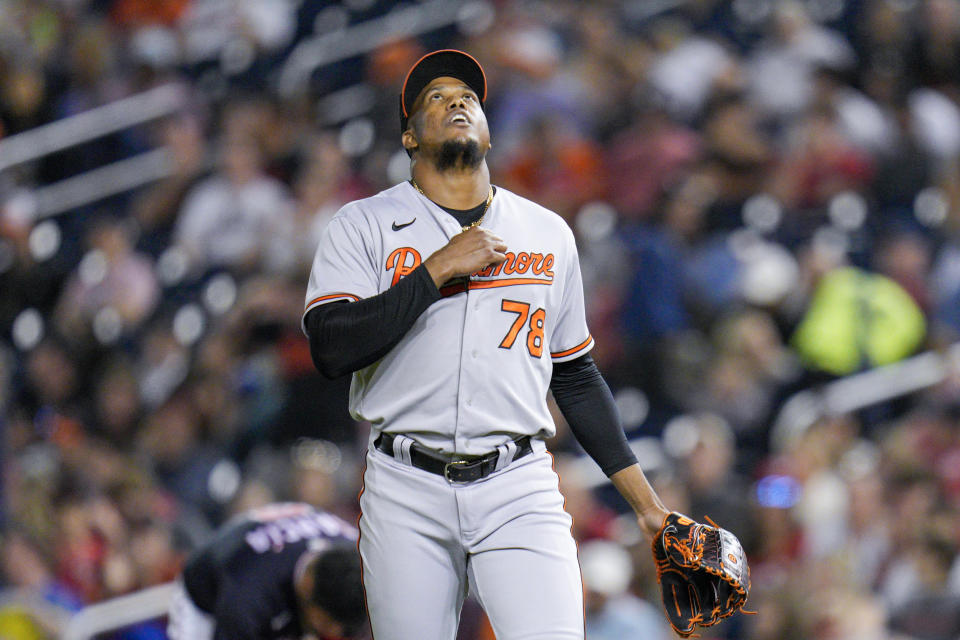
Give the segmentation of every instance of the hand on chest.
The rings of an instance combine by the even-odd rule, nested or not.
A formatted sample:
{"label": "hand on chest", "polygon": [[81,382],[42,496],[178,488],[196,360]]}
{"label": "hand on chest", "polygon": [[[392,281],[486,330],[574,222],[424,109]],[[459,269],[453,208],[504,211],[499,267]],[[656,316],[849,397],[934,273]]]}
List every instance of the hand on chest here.
{"label": "hand on chest", "polygon": [[[469,289],[486,289],[519,285],[552,286],[556,277],[557,265],[560,258],[558,244],[495,227],[494,232],[502,238],[507,246],[506,260],[499,264],[491,264],[474,272],[469,278]],[[385,236],[381,276],[381,290],[388,288],[420,266],[424,260],[449,242],[450,236],[434,224],[430,224],[431,229],[413,230],[414,224],[402,225],[400,230]],[[460,278],[461,291],[466,290]]]}
{"label": "hand on chest", "polygon": [[[435,323],[461,336],[464,346],[471,345],[470,354],[485,352],[484,345],[505,358],[510,354],[528,355],[537,360],[545,355],[545,342],[559,306],[562,291],[559,242],[550,242],[525,228],[518,232],[501,226],[491,229],[507,246],[505,261],[476,270],[468,277],[453,278],[439,288],[442,300],[429,307],[422,321]],[[382,291],[393,286],[419,266],[432,254],[448,243],[450,236],[437,226],[414,230],[418,222],[387,237],[393,242],[385,245],[380,283]],[[441,334],[432,333],[434,341]]]}

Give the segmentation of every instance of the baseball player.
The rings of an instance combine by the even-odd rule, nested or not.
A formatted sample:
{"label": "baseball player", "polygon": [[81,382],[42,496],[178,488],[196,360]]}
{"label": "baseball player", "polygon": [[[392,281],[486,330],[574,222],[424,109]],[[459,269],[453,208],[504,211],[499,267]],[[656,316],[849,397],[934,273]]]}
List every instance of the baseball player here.
{"label": "baseball player", "polygon": [[357,529],[338,518],[302,503],[277,503],[253,510],[228,523],[190,557],[175,590],[168,616],[168,635],[171,640],[293,640],[307,635],[324,640],[353,637],[366,628],[366,615],[356,543]]}
{"label": "baseball player", "polygon": [[360,547],[368,610],[376,640],[454,639],[463,598],[471,588],[485,609],[498,638],[584,638],[582,588],[571,526],[544,441],[556,431],[545,398],[550,389],[576,436],[634,508],[643,529],[652,536],[668,513],[646,480],[626,442],[610,392],[589,355],[594,342],[586,326],[581,277],[573,233],[558,215],[491,183],[485,157],[491,143],[484,108],[487,81],[479,62],[464,52],[443,49],[423,56],[408,72],[400,94],[401,141],[411,160],[411,180],[344,206],[331,221],[319,245],[310,275],[303,321],[317,368],[328,377],[353,372],[349,403],[354,417],[372,424],[361,498]]}

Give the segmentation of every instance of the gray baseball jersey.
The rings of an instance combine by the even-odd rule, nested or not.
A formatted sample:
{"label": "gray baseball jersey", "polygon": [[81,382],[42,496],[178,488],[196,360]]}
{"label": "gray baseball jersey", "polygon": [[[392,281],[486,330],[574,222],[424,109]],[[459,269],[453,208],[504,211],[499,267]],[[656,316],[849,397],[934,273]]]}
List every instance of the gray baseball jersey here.
{"label": "gray baseball jersey", "polygon": [[[594,345],[586,324],[579,263],[573,234],[562,218],[542,207],[499,187],[481,224],[505,241],[508,260],[441,288],[442,299],[429,306],[399,343],[379,361],[353,374],[349,405],[354,418],[371,422],[374,437],[382,431],[402,433],[435,450],[469,455],[485,454],[517,435],[553,436],[555,428],[545,400],[554,363],[573,359],[587,353]],[[354,301],[386,291],[462,230],[457,220],[405,182],[369,198],[348,203],[332,219],[318,247],[309,281],[304,314],[320,305],[338,301]]]}

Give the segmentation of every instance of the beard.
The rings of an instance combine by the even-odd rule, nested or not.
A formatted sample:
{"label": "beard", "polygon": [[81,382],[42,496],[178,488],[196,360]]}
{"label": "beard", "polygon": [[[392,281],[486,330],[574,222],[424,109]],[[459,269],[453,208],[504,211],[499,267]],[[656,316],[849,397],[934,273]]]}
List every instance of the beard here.
{"label": "beard", "polygon": [[456,170],[470,170],[479,167],[484,157],[476,140],[448,140],[441,145],[437,159],[436,166],[439,171]]}

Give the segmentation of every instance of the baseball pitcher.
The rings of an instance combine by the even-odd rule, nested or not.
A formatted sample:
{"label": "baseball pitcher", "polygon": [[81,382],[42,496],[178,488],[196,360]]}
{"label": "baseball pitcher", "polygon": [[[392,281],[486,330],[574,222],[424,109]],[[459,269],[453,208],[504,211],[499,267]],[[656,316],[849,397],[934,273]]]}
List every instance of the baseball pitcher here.
{"label": "baseball pitcher", "polygon": [[627,444],[610,392],[589,353],[594,343],[586,325],[581,276],[573,233],[557,214],[492,184],[485,158],[491,144],[484,108],[488,85],[480,64],[467,53],[443,49],[423,56],[408,72],[400,93],[401,141],[410,158],[412,180],[344,206],[332,220],[317,250],[309,281],[303,321],[316,367],[327,377],[353,372],[349,403],[353,416],[372,425],[361,499],[360,547],[368,611],[376,640],[454,639],[463,598],[471,588],[484,608],[499,639],[583,639],[584,633],[581,579],[571,525],[544,440],[555,434],[546,399],[550,390],[578,440],[632,506],[643,530],[653,539],[670,514],[650,486]]}

